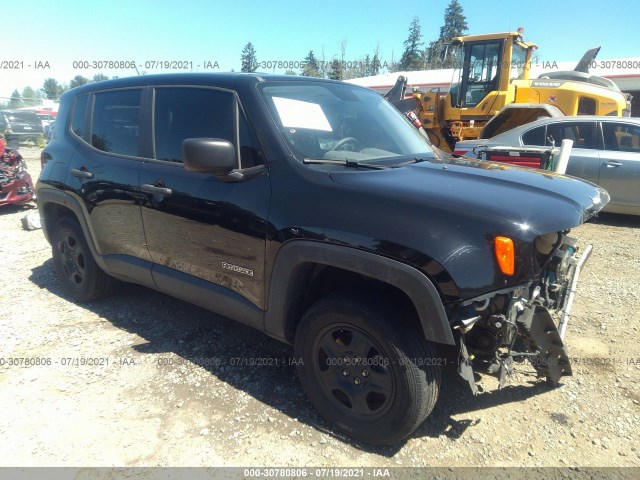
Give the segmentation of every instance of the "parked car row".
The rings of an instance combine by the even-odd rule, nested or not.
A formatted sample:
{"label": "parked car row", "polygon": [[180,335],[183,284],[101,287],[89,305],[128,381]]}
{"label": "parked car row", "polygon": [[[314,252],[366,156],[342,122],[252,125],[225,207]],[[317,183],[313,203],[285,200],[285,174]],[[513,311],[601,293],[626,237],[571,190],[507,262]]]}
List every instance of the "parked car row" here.
{"label": "parked car row", "polygon": [[51,113],[39,113],[35,112],[42,124],[44,137],[47,141],[50,139],[53,127],[55,120],[55,116]]}
{"label": "parked car row", "polygon": [[31,140],[35,141],[44,134],[43,124],[42,121],[36,113],[31,111],[17,110],[0,110],[0,132],[4,133],[8,145],[12,148],[17,148],[19,143],[24,141]]}
{"label": "parked car row", "polygon": [[611,200],[604,210],[609,212],[640,215],[640,118],[622,118],[606,116],[581,116],[579,117],[567,117],[545,118],[512,129],[488,139],[482,139],[462,141],[456,144],[455,153],[477,157],[485,147],[512,146],[510,147],[559,146],[563,140],[568,139],[574,141],[566,173],[572,176],[587,180],[604,188],[609,192]]}

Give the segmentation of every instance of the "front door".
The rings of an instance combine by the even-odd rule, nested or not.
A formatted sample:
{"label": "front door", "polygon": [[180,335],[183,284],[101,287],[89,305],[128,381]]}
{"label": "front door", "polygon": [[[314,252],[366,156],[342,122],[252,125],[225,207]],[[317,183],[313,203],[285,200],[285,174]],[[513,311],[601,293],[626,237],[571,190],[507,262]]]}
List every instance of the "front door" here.
{"label": "front door", "polygon": [[612,205],[640,207],[640,126],[620,122],[608,121],[602,123],[603,128],[604,148],[600,153],[600,169],[599,184],[609,192]]}
{"label": "front door", "polygon": [[229,91],[211,88],[185,87],[157,87],[153,95],[153,158],[143,164],[140,177],[140,189],[145,194],[142,215],[148,249],[155,265],[154,272],[178,272],[222,287],[232,294],[238,294],[259,308],[264,308],[264,271],[267,217],[270,197],[269,177],[265,168],[264,173],[242,182],[224,182],[209,174],[189,172],[182,165],[181,142],[187,138],[220,138],[231,141],[247,162],[261,159],[258,143],[241,114],[234,94]]}

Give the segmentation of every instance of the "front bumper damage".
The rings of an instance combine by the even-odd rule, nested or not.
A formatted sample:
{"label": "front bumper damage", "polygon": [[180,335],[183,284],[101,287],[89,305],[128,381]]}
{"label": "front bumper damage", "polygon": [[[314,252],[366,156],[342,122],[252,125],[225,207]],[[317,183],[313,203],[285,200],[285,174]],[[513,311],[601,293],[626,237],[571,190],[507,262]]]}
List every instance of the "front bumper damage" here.
{"label": "front bumper damage", "polygon": [[458,332],[459,346],[458,373],[468,382],[473,394],[478,393],[474,369],[498,376],[500,388],[504,387],[518,362],[528,361],[535,369],[539,378],[545,378],[549,383],[557,385],[562,377],[572,375],[571,365],[563,340],[567,330],[578,281],[582,270],[592,251],[592,245],[588,245],[582,254],[578,257],[575,238],[566,237],[564,247],[557,250],[556,256],[562,257],[557,261],[553,271],[544,272],[537,281],[470,300],[460,305],[451,327]]}

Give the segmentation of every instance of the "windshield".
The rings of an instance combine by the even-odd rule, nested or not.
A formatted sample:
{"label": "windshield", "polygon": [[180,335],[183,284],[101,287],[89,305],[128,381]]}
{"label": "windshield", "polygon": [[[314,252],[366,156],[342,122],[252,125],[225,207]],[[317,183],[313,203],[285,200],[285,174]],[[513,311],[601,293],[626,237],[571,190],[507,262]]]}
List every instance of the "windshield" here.
{"label": "windshield", "polygon": [[514,40],[513,45],[511,63],[511,68],[510,79],[522,79],[524,71],[525,65],[526,60],[527,50]]}
{"label": "windshield", "polygon": [[304,158],[324,160],[350,160],[360,162],[402,156],[434,156],[431,144],[394,107],[375,92],[346,84],[322,82],[283,82],[262,85],[262,93],[268,106],[283,135],[294,151],[299,152]]}

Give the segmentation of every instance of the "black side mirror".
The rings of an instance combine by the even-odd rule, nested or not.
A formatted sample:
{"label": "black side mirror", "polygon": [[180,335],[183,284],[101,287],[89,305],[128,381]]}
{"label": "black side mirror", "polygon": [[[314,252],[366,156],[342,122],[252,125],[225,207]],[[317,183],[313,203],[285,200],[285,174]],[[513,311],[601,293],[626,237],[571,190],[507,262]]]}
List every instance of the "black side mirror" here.
{"label": "black side mirror", "polygon": [[226,140],[214,138],[189,138],[182,141],[182,150],[183,160],[186,170],[196,172],[209,173],[215,176],[225,176],[231,173],[236,167],[236,162],[237,158],[235,149],[232,143]]}

